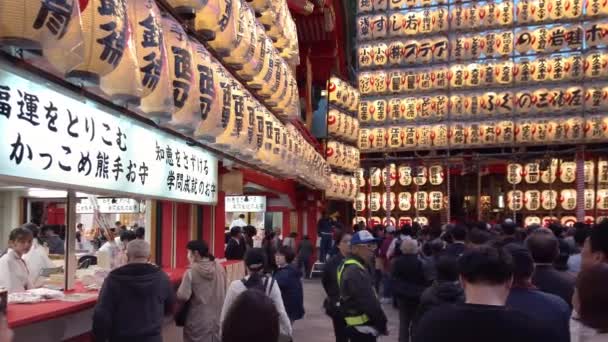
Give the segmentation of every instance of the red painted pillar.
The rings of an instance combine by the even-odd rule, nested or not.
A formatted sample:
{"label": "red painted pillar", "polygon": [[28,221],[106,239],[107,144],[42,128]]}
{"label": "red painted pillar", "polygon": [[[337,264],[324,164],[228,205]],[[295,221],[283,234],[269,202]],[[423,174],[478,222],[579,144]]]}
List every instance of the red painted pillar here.
{"label": "red painted pillar", "polygon": [[221,191],[218,194],[218,201],[215,207],[215,214],[214,241],[209,243],[213,243],[214,249],[214,255],[219,258],[223,258],[225,250],[224,251],[225,239],[225,228],[226,224],[225,219],[225,192]]}
{"label": "red painted pillar", "polygon": [[162,209],[162,221],[161,225],[162,229],[161,253],[161,267],[166,268],[172,268],[173,266],[172,260],[173,252],[173,219],[174,209],[173,202],[167,201],[158,201],[161,205]]}
{"label": "red painted pillar", "polygon": [[214,229],[213,224],[214,206],[204,205],[206,206],[202,206],[203,214],[203,218],[201,223],[200,221],[200,228],[202,233],[201,235],[203,239],[207,244],[211,246],[212,242],[212,230]]}
{"label": "red painted pillar", "polygon": [[190,226],[191,218],[191,205],[184,203],[176,203],[175,232],[175,266],[178,268],[182,268],[188,265],[186,245],[190,240],[191,236]]}

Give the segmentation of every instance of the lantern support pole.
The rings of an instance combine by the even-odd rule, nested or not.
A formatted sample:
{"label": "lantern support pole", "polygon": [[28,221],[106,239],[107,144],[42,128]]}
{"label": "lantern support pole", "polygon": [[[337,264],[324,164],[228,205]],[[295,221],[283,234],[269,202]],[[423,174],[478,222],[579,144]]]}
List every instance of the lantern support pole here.
{"label": "lantern support pole", "polygon": [[477,169],[477,193],[476,198],[477,206],[477,221],[481,221],[481,187],[482,183],[481,168],[478,160]]}
{"label": "lantern support pole", "polygon": [[576,195],[577,199],[576,204],[576,217],[578,222],[583,222],[585,215],[585,200],[584,196],[585,192],[585,185],[584,172],[585,160],[584,145],[577,145],[576,160]]}
{"label": "lantern support pole", "polygon": [[600,159],[598,155],[596,155],[594,159],[595,159],[594,172],[594,198],[593,219],[593,223],[597,222],[598,208],[598,204],[597,200],[598,196],[599,174],[599,163]]}
{"label": "lantern support pole", "polygon": [[450,157],[450,150],[448,149],[445,162],[446,177],[446,190],[447,204],[445,209],[446,215],[446,224],[450,222],[451,220],[451,204],[450,206],[451,200],[451,176],[449,159]]}

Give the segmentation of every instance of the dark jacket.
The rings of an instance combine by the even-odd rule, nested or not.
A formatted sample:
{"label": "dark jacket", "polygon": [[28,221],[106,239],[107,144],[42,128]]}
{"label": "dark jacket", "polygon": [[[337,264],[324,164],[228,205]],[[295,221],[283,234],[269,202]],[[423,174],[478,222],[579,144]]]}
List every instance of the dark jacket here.
{"label": "dark jacket", "polygon": [[246,250],[246,246],[243,240],[238,241],[233,238],[231,238],[228,243],[226,248],[225,255],[226,259],[229,260],[243,260]]}
{"label": "dark jacket", "polygon": [[332,228],[334,224],[333,220],[330,218],[322,218],[318,221],[317,226],[317,233],[319,237],[331,237],[332,235]]}
{"label": "dark jacket", "polygon": [[308,259],[312,255],[313,251],[313,246],[310,240],[302,239],[304,240],[301,240],[298,246],[298,257]]}
{"label": "dark jacket", "polygon": [[555,295],[534,289],[513,287],[510,292],[507,302],[507,307],[518,311],[525,312],[539,320],[544,322],[553,329],[561,338],[555,342],[570,342],[569,323],[571,314],[571,310],[567,303],[562,299]]}
{"label": "dark jacket", "polygon": [[[383,311],[374,288],[373,278],[368,268],[362,269],[356,265],[347,265],[344,269],[340,288],[341,300],[341,313],[346,316],[356,316],[364,314],[369,317],[369,322],[365,324],[373,327],[382,334],[387,334],[387,318]],[[364,260],[356,256],[349,256],[348,258],[356,259],[361,265],[367,266]]]}
{"label": "dark jacket", "polygon": [[392,285],[393,292],[397,298],[413,305],[417,305],[423,292],[425,289],[427,284],[422,264],[417,255],[409,254],[405,255],[401,255],[394,261],[392,273]]}
{"label": "dark jacket", "polygon": [[571,301],[574,290],[575,278],[572,274],[556,270],[553,265],[537,265],[533,274],[532,283],[541,291],[556,295],[561,298],[572,307]]}
{"label": "dark jacket", "polygon": [[338,303],[340,294],[337,278],[337,274],[338,268],[344,260],[344,256],[339,252],[332,257],[325,263],[322,278],[322,284],[325,291],[327,295],[327,299],[324,303],[324,307],[327,314],[333,317],[336,312],[336,304]]}
{"label": "dark jacket", "polygon": [[415,321],[417,321],[423,317],[425,313],[434,308],[444,304],[449,304],[464,303],[465,299],[464,292],[458,281],[453,282],[449,281],[436,281],[432,286],[428,288],[422,293],[416,315]]}
{"label": "dark jacket", "polygon": [[175,294],[168,277],[161,269],[154,265],[138,263],[140,264],[128,264],[112,271],[105,280],[99,295],[93,316],[93,332],[94,340],[98,342],[131,342],[135,341],[144,342],[162,342],[162,326],[165,315],[172,313],[175,302]]}
{"label": "dark jacket", "polygon": [[445,252],[447,254],[456,257],[460,257],[464,252],[466,248],[465,244],[463,243],[451,243],[446,247]]}
{"label": "dark jacket", "polygon": [[302,274],[301,272],[291,265],[287,265],[286,267],[278,268],[274,274],[274,278],[279,286],[286,312],[291,321],[299,320],[303,317],[305,313],[303,301],[303,289],[301,280]]}

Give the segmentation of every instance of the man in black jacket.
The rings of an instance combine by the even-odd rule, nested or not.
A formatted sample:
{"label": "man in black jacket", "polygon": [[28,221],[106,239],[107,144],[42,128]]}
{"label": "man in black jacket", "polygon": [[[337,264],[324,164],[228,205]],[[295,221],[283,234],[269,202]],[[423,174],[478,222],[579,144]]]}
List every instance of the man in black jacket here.
{"label": "man in black jacket", "polygon": [[531,254],[535,264],[535,271],[531,282],[541,291],[556,295],[560,297],[572,307],[571,299],[574,291],[575,277],[571,274],[567,272],[558,271],[553,264],[559,253],[559,241],[550,229],[542,228],[535,231],[527,238],[525,243]]}
{"label": "man in black jacket", "polygon": [[370,265],[377,247],[377,241],[368,230],[362,230],[353,235],[351,242],[351,252],[338,269],[337,276],[340,292],[340,311],[347,326],[347,334],[351,342],[376,342],[378,335],[388,335],[386,315],[383,311],[374,288],[373,278],[370,272]]}
{"label": "man in black jacket", "polygon": [[230,238],[228,242],[226,247],[225,256],[227,260],[243,260],[246,251],[246,247],[243,237],[242,239],[241,227],[233,227],[230,231]]}
{"label": "man in black jacket", "polygon": [[325,265],[322,280],[322,284],[327,295],[324,305],[327,315],[332,318],[336,340],[336,342],[347,342],[348,338],[346,335],[346,325],[343,319],[338,312],[338,305],[340,297],[340,291],[337,279],[337,273],[339,267],[350,252],[350,244],[352,235],[348,233],[341,233],[336,240],[338,249],[338,253],[331,258]]}
{"label": "man in black jacket", "polygon": [[93,316],[93,334],[96,342],[162,342],[162,326],[165,315],[172,313],[175,302],[175,295],[168,276],[158,267],[149,263],[150,253],[150,246],[145,240],[134,240],[127,245],[128,264],[112,271],[104,281]]}

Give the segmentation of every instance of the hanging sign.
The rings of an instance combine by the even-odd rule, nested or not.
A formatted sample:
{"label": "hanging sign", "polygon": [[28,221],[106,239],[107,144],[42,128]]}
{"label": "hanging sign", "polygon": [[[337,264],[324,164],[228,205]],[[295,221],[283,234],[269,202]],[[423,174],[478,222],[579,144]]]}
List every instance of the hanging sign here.
{"label": "hanging sign", "polygon": [[[126,198],[97,198],[98,212],[101,213],[140,213],[140,206],[138,201],[134,199]],[[92,214],[95,212],[95,208],[89,199],[81,199],[76,205],[76,214]]]}
{"label": "hanging sign", "polygon": [[145,196],[203,203],[215,203],[217,199],[217,159],[209,153],[197,147],[193,147],[170,135],[150,127],[67,91],[59,91],[45,87],[47,81],[41,80],[30,74],[19,74],[7,71],[15,68],[2,64],[0,68],[0,133],[6,143],[0,149],[0,175],[23,180],[57,184],[70,188],[109,191]]}
{"label": "hanging sign", "polygon": [[266,205],[267,201],[265,196],[225,196],[225,212],[266,212]]}

